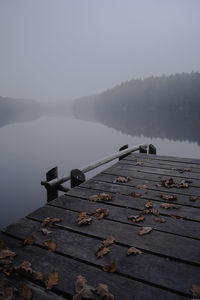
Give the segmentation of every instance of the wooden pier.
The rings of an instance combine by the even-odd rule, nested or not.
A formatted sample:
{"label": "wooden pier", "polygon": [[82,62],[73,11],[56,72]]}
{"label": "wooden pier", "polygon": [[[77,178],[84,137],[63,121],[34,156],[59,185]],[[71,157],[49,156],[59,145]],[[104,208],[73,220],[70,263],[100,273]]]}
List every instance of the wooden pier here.
{"label": "wooden pier", "polygon": [[[82,299],[80,295],[87,295],[89,299],[117,299],[122,300],[161,299],[200,299],[200,160],[164,156],[142,153],[134,153],[125,157],[91,179],[72,189],[64,195],[53,200],[24,218],[9,226],[0,235],[0,239],[6,243],[1,243],[0,260],[1,264],[0,285],[0,296],[9,291],[22,299],[73,299]],[[4,250],[10,250],[14,252],[13,256],[8,252],[6,257],[2,254]],[[75,288],[74,283],[79,275],[84,276],[88,283],[80,276]],[[109,290],[107,291],[101,284],[107,285]],[[79,214],[83,212],[88,214]]]}

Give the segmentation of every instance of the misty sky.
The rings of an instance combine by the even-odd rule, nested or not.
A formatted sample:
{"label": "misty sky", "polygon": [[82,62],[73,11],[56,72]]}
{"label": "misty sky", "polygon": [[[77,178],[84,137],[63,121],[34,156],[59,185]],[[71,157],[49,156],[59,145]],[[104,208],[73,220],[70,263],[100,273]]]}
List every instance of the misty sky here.
{"label": "misty sky", "polygon": [[31,98],[46,101],[70,99],[99,92],[127,80],[134,78],[183,72],[200,71],[200,0],[52,0],[0,0],[0,95],[5,96]]}

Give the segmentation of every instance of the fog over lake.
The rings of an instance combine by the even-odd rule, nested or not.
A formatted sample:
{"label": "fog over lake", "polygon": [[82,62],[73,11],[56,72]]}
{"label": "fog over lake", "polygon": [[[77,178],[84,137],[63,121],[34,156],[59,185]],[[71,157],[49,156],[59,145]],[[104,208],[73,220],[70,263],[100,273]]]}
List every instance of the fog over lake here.
{"label": "fog over lake", "polygon": [[[44,187],[40,186],[40,181],[45,179],[45,172],[58,165],[59,175],[67,174],[72,169],[80,167],[105,156],[115,152],[123,145],[128,143],[131,146],[143,143],[153,143],[157,148],[158,154],[162,154],[186,157],[200,158],[200,147],[195,143],[183,142],[157,138],[150,138],[142,136],[133,136],[127,135],[98,123],[83,121],[72,118],[73,117],[49,116],[45,116],[29,122],[15,123],[0,127],[0,179],[1,200],[0,221],[0,226],[2,227],[25,215],[44,204],[46,200],[46,193]],[[107,166],[103,166],[95,171],[89,173],[85,176],[89,178]]]}

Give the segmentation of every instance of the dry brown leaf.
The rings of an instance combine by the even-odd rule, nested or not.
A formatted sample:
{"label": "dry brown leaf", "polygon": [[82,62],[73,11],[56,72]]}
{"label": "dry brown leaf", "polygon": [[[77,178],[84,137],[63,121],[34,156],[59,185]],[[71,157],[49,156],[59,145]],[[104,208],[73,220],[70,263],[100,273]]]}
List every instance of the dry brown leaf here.
{"label": "dry brown leaf", "polygon": [[45,235],[47,235],[51,233],[51,231],[46,228],[42,228],[41,226],[40,231]]}
{"label": "dry brown leaf", "polygon": [[166,219],[161,217],[156,217],[158,218],[154,218],[155,222],[164,223],[166,222]]}
{"label": "dry brown leaf", "polygon": [[4,282],[0,282],[0,299],[3,300],[7,300],[12,299],[12,300],[16,299],[15,296],[15,292],[17,291],[16,289],[11,287],[7,287],[8,283],[8,281],[2,281]]}
{"label": "dry brown leaf", "polygon": [[33,245],[34,243],[35,242],[33,237],[31,236],[25,239],[20,243],[23,243],[21,244],[25,246],[28,245]]}
{"label": "dry brown leaf", "polygon": [[75,292],[78,293],[82,290],[83,287],[87,285],[87,281],[86,278],[80,275],[78,275],[74,283],[75,287]]}
{"label": "dry brown leaf", "polygon": [[44,245],[45,243],[45,245],[48,249],[50,251],[54,252],[55,251],[57,246],[55,242],[50,239],[46,240],[48,241],[45,241]]}
{"label": "dry brown leaf", "polygon": [[129,181],[132,181],[134,179],[131,177],[125,177],[119,176],[118,178],[117,176],[113,182],[114,183],[118,182],[121,183],[125,183]]}
{"label": "dry brown leaf", "polygon": [[114,260],[112,261],[110,261],[112,262],[107,265],[103,267],[103,271],[107,272],[111,272],[112,273],[116,271],[118,267],[117,266]]}
{"label": "dry brown leaf", "polygon": [[19,291],[20,297],[21,300],[31,300],[33,295],[32,289],[28,286],[24,284],[23,283],[20,287]]}
{"label": "dry brown leaf", "polygon": [[137,161],[136,164],[136,166],[143,166],[143,162],[139,161]]}
{"label": "dry brown leaf", "polygon": [[194,196],[190,196],[189,199],[189,201],[196,201],[198,197]]}
{"label": "dry brown leaf", "polygon": [[56,271],[52,272],[49,276],[48,279],[45,283],[46,287],[47,290],[51,290],[53,286],[57,285],[58,283],[59,277],[58,272],[54,272]]}
{"label": "dry brown leaf", "polygon": [[184,217],[177,214],[173,214],[170,216],[174,219],[178,219],[183,220],[184,218]]}
{"label": "dry brown leaf", "polygon": [[147,201],[145,204],[145,207],[148,208],[152,208],[153,206],[152,202],[151,201]]}
{"label": "dry brown leaf", "polygon": [[98,208],[97,208],[95,212],[95,213],[92,214],[96,217],[98,217],[98,219],[101,219],[109,214],[109,210],[108,209]]}
{"label": "dry brown leaf", "polygon": [[95,202],[99,200],[100,202],[100,200],[107,201],[112,200],[113,196],[109,194],[105,193],[101,193],[99,194],[93,195],[88,198],[89,200]]}
{"label": "dry brown leaf", "polygon": [[128,219],[135,223],[140,222],[141,222],[146,218],[144,216],[140,215],[131,215],[127,217],[129,218]]}
{"label": "dry brown leaf", "polygon": [[33,277],[35,280],[44,281],[45,277],[43,273],[41,272],[34,271],[33,273]]}
{"label": "dry brown leaf", "polygon": [[178,209],[181,207],[175,204],[169,203],[163,203],[159,206],[166,209],[172,209],[170,208],[174,209]]}
{"label": "dry brown leaf", "polygon": [[8,264],[12,263],[14,258],[16,255],[16,253],[8,249],[2,249],[0,252],[0,263],[7,264]]}
{"label": "dry brown leaf", "polygon": [[156,216],[160,215],[159,214],[159,211],[157,209],[153,208],[149,209],[145,209],[140,213],[143,214],[152,214]]}
{"label": "dry brown leaf", "polygon": [[142,252],[142,251],[134,247],[130,247],[127,251],[127,254],[128,256],[132,254],[141,254]]}
{"label": "dry brown leaf", "polygon": [[89,286],[87,285],[83,287],[81,291],[74,296],[73,296],[72,300],[90,299],[94,299],[94,294],[93,294],[91,289],[93,289]]}
{"label": "dry brown leaf", "polygon": [[58,223],[62,221],[61,220],[60,218],[54,218],[48,217],[44,219],[42,225],[42,227],[44,227],[48,225],[49,226],[54,225],[54,223]]}
{"label": "dry brown leaf", "polygon": [[109,236],[106,237],[106,238],[102,243],[104,247],[108,247],[109,246],[115,242],[115,238],[111,235]]}
{"label": "dry brown leaf", "polygon": [[196,299],[200,299],[200,284],[193,284],[190,290],[192,292],[192,296],[196,298]]}
{"label": "dry brown leaf", "polygon": [[166,179],[161,181],[161,185],[162,187],[171,188],[175,187],[178,188],[187,188],[189,187],[189,183],[193,182],[192,181],[188,179],[184,180],[183,180],[179,183],[175,183],[173,179],[174,178],[168,178],[170,179]]}
{"label": "dry brown leaf", "polygon": [[76,223],[79,225],[88,225],[92,222],[92,218],[87,215],[87,212],[80,212],[78,215],[77,220],[76,218]]}
{"label": "dry brown leaf", "polygon": [[142,198],[142,194],[137,193],[133,192],[132,192],[127,195],[129,196],[138,198]]}
{"label": "dry brown leaf", "polygon": [[99,258],[101,258],[105,255],[110,252],[110,249],[107,247],[105,247],[101,245],[100,247],[96,252],[96,256]]}
{"label": "dry brown leaf", "polygon": [[114,295],[110,293],[109,292],[108,286],[106,284],[102,284],[100,283],[96,289],[95,292],[96,290],[96,292],[100,297],[101,298],[105,300],[114,300]]}
{"label": "dry brown leaf", "polygon": [[143,235],[150,233],[152,231],[152,227],[148,226],[147,226],[140,228],[140,229],[138,233],[138,235],[142,236]]}
{"label": "dry brown leaf", "polygon": [[175,195],[168,195],[160,194],[159,197],[167,201],[173,201],[177,200],[177,196]]}
{"label": "dry brown leaf", "polygon": [[148,189],[148,186],[146,185],[137,185],[136,188],[141,189]]}
{"label": "dry brown leaf", "polygon": [[192,171],[192,168],[179,168],[175,169],[177,168],[171,168],[174,170],[178,171],[179,173],[190,172]]}

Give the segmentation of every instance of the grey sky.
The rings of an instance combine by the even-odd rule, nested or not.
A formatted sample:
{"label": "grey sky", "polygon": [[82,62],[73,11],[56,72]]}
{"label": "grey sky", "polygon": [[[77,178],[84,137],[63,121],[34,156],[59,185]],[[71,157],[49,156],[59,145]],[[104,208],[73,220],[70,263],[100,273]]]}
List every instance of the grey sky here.
{"label": "grey sky", "polygon": [[134,78],[181,72],[200,71],[200,0],[52,0],[0,0],[0,96],[34,98],[42,101],[66,99],[74,98],[102,91],[124,81]]}

